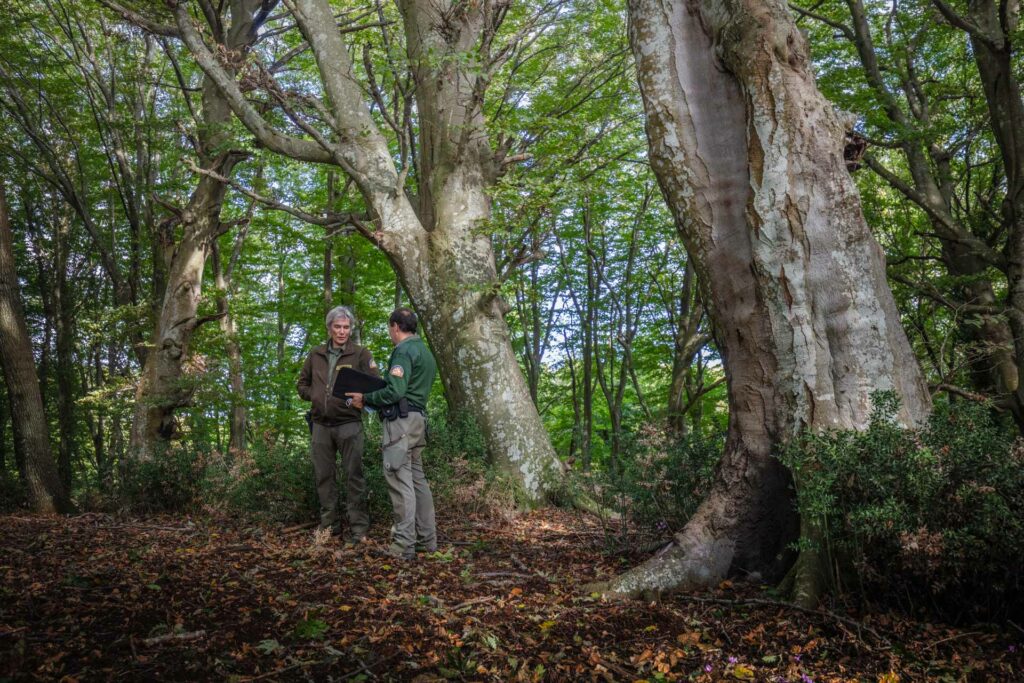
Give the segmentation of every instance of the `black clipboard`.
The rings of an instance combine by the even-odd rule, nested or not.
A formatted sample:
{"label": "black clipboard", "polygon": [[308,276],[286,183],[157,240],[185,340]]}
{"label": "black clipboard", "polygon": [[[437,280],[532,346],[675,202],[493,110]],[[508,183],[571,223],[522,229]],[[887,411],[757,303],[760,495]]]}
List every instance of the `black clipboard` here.
{"label": "black clipboard", "polygon": [[349,367],[344,367],[338,373],[332,391],[333,396],[343,400],[346,398],[345,393],[358,393],[365,394],[387,387],[387,382],[379,377],[358,371]]}

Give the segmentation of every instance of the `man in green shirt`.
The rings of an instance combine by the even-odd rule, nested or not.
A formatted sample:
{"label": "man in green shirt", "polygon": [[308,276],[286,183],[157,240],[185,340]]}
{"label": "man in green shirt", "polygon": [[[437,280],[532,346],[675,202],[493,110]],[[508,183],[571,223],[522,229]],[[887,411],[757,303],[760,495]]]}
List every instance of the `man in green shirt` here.
{"label": "man in green shirt", "polygon": [[327,343],[313,349],[307,357],[297,382],[297,390],[302,399],[311,402],[311,452],[320,507],[320,529],[331,529],[333,535],[340,535],[342,528],[338,507],[338,489],[336,479],[336,453],[340,451],[342,464],[346,477],[346,510],[349,526],[347,541],[355,543],[364,540],[369,524],[366,484],[362,468],[364,437],[361,410],[333,396],[332,388],[339,370],[347,366],[375,376],[379,372],[369,350],[357,344],[350,338],[354,327],[354,315],[348,307],[340,306],[331,310],[325,318],[329,337]]}
{"label": "man in green shirt", "polygon": [[389,553],[399,559],[414,560],[416,550],[432,552],[437,548],[435,517],[431,490],[423,472],[422,452],[426,443],[425,409],[436,371],[436,361],[420,337],[416,335],[417,317],[411,309],[402,307],[395,310],[390,316],[388,330],[394,348],[389,361],[385,388],[366,394],[350,393],[353,407],[362,408],[364,404],[379,409],[383,420],[383,469],[393,507],[394,522]]}

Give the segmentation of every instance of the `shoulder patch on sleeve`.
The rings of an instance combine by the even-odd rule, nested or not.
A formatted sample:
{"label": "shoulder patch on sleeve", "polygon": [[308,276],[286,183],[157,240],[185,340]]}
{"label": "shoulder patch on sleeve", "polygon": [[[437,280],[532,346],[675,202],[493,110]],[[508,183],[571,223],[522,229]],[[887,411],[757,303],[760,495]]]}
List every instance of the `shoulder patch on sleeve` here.
{"label": "shoulder patch on sleeve", "polygon": [[391,367],[390,372],[391,375],[401,378],[404,376],[404,368],[400,365],[395,365]]}

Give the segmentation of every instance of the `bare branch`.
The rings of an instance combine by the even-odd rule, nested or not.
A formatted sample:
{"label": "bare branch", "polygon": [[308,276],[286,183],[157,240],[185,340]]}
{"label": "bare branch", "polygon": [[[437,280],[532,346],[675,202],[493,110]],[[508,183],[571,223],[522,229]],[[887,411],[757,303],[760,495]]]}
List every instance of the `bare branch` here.
{"label": "bare branch", "polygon": [[997,269],[1005,272],[1006,264],[1005,257],[976,236],[965,231],[958,225],[951,220],[949,216],[937,211],[925,197],[870,155],[866,155],[864,159],[868,166],[892,186],[917,205],[933,220],[933,224],[942,228],[943,232],[939,237],[946,240],[963,244],[972,249],[978,256]]}
{"label": "bare branch", "polygon": [[174,11],[181,37],[203,71],[215,84],[224,96],[232,110],[241,121],[256,137],[258,141],[272,151],[297,160],[328,164],[334,163],[334,156],[320,145],[311,141],[284,134],[273,128],[244,96],[237,82],[221,65],[210,51],[192,24],[191,18],[183,5],[177,5]]}
{"label": "bare branch", "polygon": [[289,214],[305,222],[330,228],[353,223],[353,214],[339,214],[329,213],[323,216],[316,215],[288,205],[272,198],[265,197],[258,194],[229,178],[212,170],[201,168],[191,160],[186,159],[185,163],[191,171],[228,185],[238,192],[270,209],[281,211]]}
{"label": "bare branch", "polygon": [[841,32],[845,38],[851,42],[855,42],[854,32],[849,26],[807,9],[805,9],[796,4],[790,3],[789,5],[790,9],[796,12],[802,17],[807,17],[831,27]]}
{"label": "bare branch", "polygon": [[956,13],[956,11],[942,0],[932,0],[932,4],[936,7],[949,24],[966,32],[973,38],[986,44],[990,49],[995,50],[999,48],[984,31],[976,24],[967,18]]}
{"label": "bare branch", "polygon": [[171,25],[163,24],[153,21],[141,14],[129,8],[123,6],[113,0],[98,0],[99,3],[121,16],[125,21],[153,34],[168,37],[181,37],[177,28]]}

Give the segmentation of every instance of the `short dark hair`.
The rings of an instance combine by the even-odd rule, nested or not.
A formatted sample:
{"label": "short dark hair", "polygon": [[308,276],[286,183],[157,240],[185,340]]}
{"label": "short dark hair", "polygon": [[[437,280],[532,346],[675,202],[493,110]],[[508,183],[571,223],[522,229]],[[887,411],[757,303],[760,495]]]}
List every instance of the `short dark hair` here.
{"label": "short dark hair", "polygon": [[401,307],[394,310],[389,319],[389,324],[396,324],[400,330],[407,333],[416,333],[418,321],[416,314],[409,308],[405,307]]}

